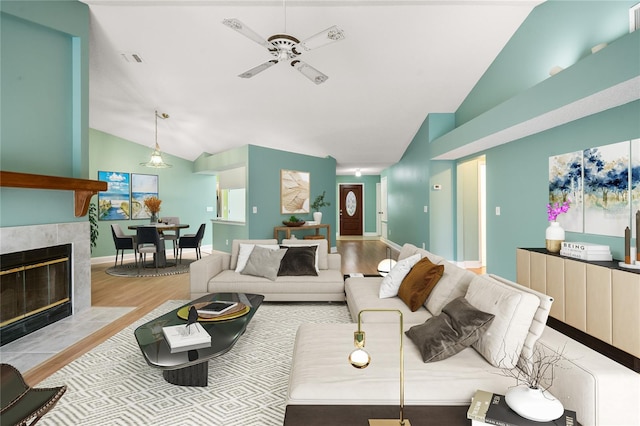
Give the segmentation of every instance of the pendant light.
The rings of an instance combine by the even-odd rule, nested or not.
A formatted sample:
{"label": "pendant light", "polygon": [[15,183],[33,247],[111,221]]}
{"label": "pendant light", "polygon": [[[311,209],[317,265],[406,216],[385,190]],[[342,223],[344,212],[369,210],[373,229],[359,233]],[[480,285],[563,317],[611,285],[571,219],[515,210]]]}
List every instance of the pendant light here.
{"label": "pendant light", "polygon": [[157,126],[158,118],[165,119],[169,118],[169,115],[165,113],[159,114],[156,109],[155,114],[155,145],[149,161],[141,163],[139,164],[146,167],[155,168],[169,168],[173,166],[163,161],[161,150],[160,149],[157,138],[158,132]]}

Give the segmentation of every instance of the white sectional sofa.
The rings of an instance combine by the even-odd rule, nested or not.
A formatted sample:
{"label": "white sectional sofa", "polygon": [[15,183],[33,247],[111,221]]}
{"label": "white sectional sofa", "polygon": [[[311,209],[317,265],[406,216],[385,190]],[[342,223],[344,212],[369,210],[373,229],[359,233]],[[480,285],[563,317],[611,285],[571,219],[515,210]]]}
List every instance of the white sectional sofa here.
{"label": "white sectional sofa", "polygon": [[240,292],[261,294],[265,296],[265,301],[344,301],[344,277],[341,271],[341,256],[337,253],[328,253],[327,240],[312,240],[284,239],[281,244],[285,246],[302,246],[317,245],[317,276],[279,276],[273,281],[264,277],[245,274],[236,271],[241,245],[260,245],[269,246],[278,245],[277,239],[271,239],[255,240],[233,240],[231,253],[215,253],[192,263],[190,267],[190,289],[191,299],[199,298],[209,293],[232,292]]}
{"label": "white sectional sofa", "polygon": [[[563,351],[563,359],[555,370],[556,376],[550,390],[567,408],[577,412],[577,419],[584,426],[601,425],[640,426],[640,375],[544,325],[553,299],[497,276],[477,275],[453,265],[442,258],[406,243],[399,256],[399,262],[417,253],[444,267],[444,273],[423,305],[413,313],[399,297],[379,298],[380,277],[348,278],[345,284],[346,298],[354,323],[361,309],[397,309],[404,313],[405,331],[439,313],[448,302],[460,296],[473,300],[479,310],[495,313],[494,322],[482,337],[490,340],[500,335],[499,327],[506,330],[505,347],[511,345],[510,336],[519,334],[515,312],[529,310],[527,329],[519,343],[523,349],[523,356],[531,354],[534,346],[547,353]],[[392,313],[366,313],[362,314],[363,329],[366,333],[366,349],[372,356],[371,366],[363,370],[353,368],[346,359],[353,348],[353,333],[357,328],[357,324],[306,324],[299,328],[296,338],[287,397],[287,405],[397,405],[399,397],[398,387],[399,377],[399,315]],[[479,389],[501,394],[516,384],[514,379],[501,375],[501,370],[487,360],[485,342],[465,349],[455,355],[440,361],[425,363],[417,346],[404,335],[405,369],[405,405],[468,405],[475,391]],[[537,302],[532,313],[530,304],[533,299]],[[494,355],[493,362],[500,364],[502,360]]]}

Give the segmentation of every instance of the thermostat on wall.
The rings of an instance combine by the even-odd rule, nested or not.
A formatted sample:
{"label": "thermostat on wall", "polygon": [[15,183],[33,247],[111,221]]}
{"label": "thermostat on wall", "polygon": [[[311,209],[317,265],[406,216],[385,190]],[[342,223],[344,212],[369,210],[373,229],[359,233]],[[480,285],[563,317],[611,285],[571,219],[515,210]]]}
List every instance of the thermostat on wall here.
{"label": "thermostat on wall", "polygon": [[433,190],[441,190],[442,188],[443,187],[439,184],[434,184],[433,186]]}

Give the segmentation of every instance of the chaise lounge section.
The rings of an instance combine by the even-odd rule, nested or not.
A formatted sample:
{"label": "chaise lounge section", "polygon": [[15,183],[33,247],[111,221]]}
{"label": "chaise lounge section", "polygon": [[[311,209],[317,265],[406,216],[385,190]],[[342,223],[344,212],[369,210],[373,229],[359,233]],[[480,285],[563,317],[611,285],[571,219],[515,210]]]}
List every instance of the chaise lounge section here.
{"label": "chaise lounge section", "polygon": [[[404,313],[405,331],[440,313],[453,299],[463,296],[479,309],[497,316],[483,336],[484,341],[445,359],[433,362],[424,362],[420,348],[404,335],[405,373],[405,405],[410,406],[468,406],[476,389],[502,394],[516,384],[514,379],[504,376],[498,365],[508,360],[504,352],[522,349],[522,362],[537,349],[547,354],[562,351],[562,359],[555,370],[556,375],[550,390],[568,409],[576,411],[578,420],[583,426],[598,425],[625,425],[640,424],[640,376],[631,370],[607,358],[545,325],[552,298],[497,276],[473,274],[425,250],[406,243],[401,250],[398,263],[416,254],[428,258],[434,265],[442,265],[443,274],[422,306],[413,313],[399,297],[379,298],[379,291],[383,277],[347,278],[345,285],[346,299],[354,322],[362,309],[397,309]],[[353,333],[357,328],[356,324],[307,324],[300,327],[296,337],[287,397],[287,405],[397,405],[399,380],[398,356],[399,334],[398,315],[394,313],[362,314],[363,329],[366,333],[366,348],[372,357],[371,365],[363,370],[353,368],[346,359],[353,348]],[[487,351],[488,340],[500,337],[498,352]]]}

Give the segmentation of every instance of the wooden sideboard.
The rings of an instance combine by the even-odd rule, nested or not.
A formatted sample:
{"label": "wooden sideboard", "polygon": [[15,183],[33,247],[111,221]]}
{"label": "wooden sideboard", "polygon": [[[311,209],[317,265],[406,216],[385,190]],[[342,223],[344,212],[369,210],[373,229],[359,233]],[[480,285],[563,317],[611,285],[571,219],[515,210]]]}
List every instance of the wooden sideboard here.
{"label": "wooden sideboard", "polygon": [[[516,281],[520,284],[546,294],[554,298],[550,313],[549,325],[636,371],[640,371],[640,271],[618,267],[618,262],[587,262],[550,253],[542,248],[518,248],[516,252]],[[606,344],[597,347],[598,341]]]}

